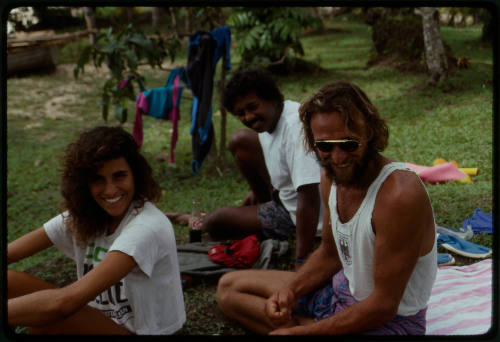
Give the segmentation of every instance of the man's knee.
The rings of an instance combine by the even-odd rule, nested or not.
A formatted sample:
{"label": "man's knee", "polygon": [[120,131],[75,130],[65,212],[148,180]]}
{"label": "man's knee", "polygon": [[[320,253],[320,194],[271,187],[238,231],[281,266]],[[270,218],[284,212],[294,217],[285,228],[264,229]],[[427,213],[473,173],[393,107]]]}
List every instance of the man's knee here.
{"label": "man's knee", "polygon": [[230,207],[221,207],[210,213],[206,215],[204,219],[203,218],[203,223],[202,230],[210,234],[213,238],[224,237],[225,235],[225,228],[228,223],[231,219],[231,213]]}
{"label": "man's knee", "polygon": [[240,151],[245,151],[249,149],[252,145],[258,142],[257,136],[255,132],[247,130],[239,130],[231,135],[228,146],[232,154],[235,155]]}
{"label": "man's knee", "polygon": [[234,292],[236,288],[237,277],[234,276],[239,272],[229,272],[225,274],[219,279],[216,292],[216,299],[219,306],[223,309],[227,307],[227,306],[231,304],[231,297]]}
{"label": "man's knee", "polygon": [[211,233],[213,229],[217,224],[217,223],[221,221],[222,213],[224,211],[224,207],[214,210],[213,212],[207,213],[203,219],[202,230],[208,232],[206,233]]}
{"label": "man's knee", "polygon": [[218,281],[216,294],[217,300],[221,299],[222,300],[226,299],[236,292],[246,291],[244,289],[247,283],[247,279],[249,275],[247,270],[237,270],[230,272],[226,273],[221,276]]}

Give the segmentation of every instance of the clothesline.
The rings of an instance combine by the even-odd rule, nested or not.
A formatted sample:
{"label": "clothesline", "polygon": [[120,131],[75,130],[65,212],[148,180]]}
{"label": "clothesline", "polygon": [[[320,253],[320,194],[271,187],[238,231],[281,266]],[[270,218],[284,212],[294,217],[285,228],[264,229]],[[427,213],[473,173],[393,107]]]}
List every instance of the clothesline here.
{"label": "clothesline", "polygon": [[[225,78],[224,71],[231,69],[230,51],[231,41],[231,34],[228,25],[209,32],[198,32],[190,36],[188,48],[188,57],[186,65],[175,68],[158,66],[163,70],[169,70],[170,74],[165,85],[161,87],[146,89],[140,76],[134,73],[121,81],[117,88],[121,88],[133,79],[137,80],[141,91],[136,100],[136,119],[134,123],[134,137],[140,147],[142,143],[142,114],[173,121],[173,132],[171,142],[171,158],[169,162],[173,163],[173,150],[177,137],[177,121],[179,117],[179,109],[183,86],[180,85],[180,81],[186,85],[192,95],[190,136],[192,136],[192,144],[193,156],[191,168],[193,174],[198,173],[205,158],[209,153],[215,135],[212,122],[213,108],[212,110],[213,80],[217,63],[221,57],[223,61],[221,81],[219,87],[223,87]],[[221,109],[222,116],[221,125],[224,121],[225,110]]]}

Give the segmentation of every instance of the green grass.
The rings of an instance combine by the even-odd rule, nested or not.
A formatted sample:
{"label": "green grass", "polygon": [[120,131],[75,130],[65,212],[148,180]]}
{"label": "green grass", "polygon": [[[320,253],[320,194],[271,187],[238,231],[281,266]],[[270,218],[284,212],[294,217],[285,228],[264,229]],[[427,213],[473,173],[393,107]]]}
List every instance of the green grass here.
{"label": "green grass", "polygon": [[[357,84],[367,93],[389,124],[390,132],[389,146],[384,154],[392,159],[430,166],[437,157],[458,161],[459,167],[478,167],[480,173],[471,184],[446,183],[426,186],[434,208],[436,222],[440,225],[457,228],[478,208],[491,213],[493,202],[492,175],[493,141],[492,48],[479,42],[481,31],[479,26],[460,28],[442,27],[442,36],[457,57],[469,57],[471,62],[471,69],[454,70],[445,88],[426,88],[427,75],[410,72],[402,73],[388,66],[365,67],[371,52],[371,28],[361,22],[336,19],[327,23],[328,33],[305,36],[303,42],[306,60],[320,64],[325,71],[314,75],[288,75],[277,78],[286,99],[303,101],[324,84],[335,79],[344,79]],[[59,162],[65,147],[82,129],[104,124],[99,105],[100,91],[106,72],[88,67],[78,80],[72,79],[72,64],[58,66],[56,74],[8,78],[7,83],[7,241],[12,240],[40,226],[60,211]],[[203,212],[225,205],[238,205],[248,189],[243,178],[239,175],[230,154],[226,152],[227,163],[221,164],[209,159],[205,161],[198,176],[191,173],[191,138],[189,134],[191,94],[184,90],[181,106],[181,118],[174,164],[158,160],[159,155],[169,150],[171,123],[144,117],[144,143],[142,151],[153,167],[155,176],[164,192],[158,206],[161,210],[188,212],[194,197],[199,198]],[[216,315],[208,322],[199,317],[208,300],[208,308],[215,310],[213,287],[203,285],[185,291],[186,303],[190,310],[184,332],[191,334],[222,334],[245,333]],[[63,256],[53,248],[44,253],[11,266],[19,270],[36,269],[52,264]],[[162,86],[168,76],[168,71],[143,67],[140,72],[146,77],[146,87]],[[75,42],[63,51],[64,61],[69,64],[77,55],[74,50],[86,43]],[[213,105],[218,150],[220,123],[219,102],[216,98]],[[228,114],[227,138],[242,126],[234,117]],[[185,227],[175,226],[178,244],[188,242],[188,232]],[[129,117],[124,127],[131,132],[135,112],[134,103],[128,105]],[[474,236],[473,242],[492,247],[492,236]],[[186,59],[184,54],[175,61],[176,66],[185,65]],[[239,57],[234,55],[233,64],[236,69]],[[476,260],[463,260],[458,263],[470,263]],[[109,124],[117,124],[111,116]],[[53,104],[54,98],[62,101]]]}

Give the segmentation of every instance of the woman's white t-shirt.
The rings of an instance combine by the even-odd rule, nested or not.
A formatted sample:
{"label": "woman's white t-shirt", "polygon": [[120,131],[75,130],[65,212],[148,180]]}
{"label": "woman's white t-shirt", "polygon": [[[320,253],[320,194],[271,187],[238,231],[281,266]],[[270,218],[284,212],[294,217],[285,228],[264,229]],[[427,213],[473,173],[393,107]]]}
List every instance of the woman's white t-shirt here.
{"label": "woman's white t-shirt", "polygon": [[65,212],[48,221],[44,226],[47,235],[57,248],[76,262],[78,279],[99,265],[109,251],[120,251],[132,257],[138,265],[120,281],[88,303],[133,333],[150,335],[171,334],[180,329],[186,320],[175,238],[172,225],[166,216],[150,202],[146,202],[142,208],[136,209],[131,205],[122,221],[113,234],[99,237],[92,241],[84,248],[77,244],[75,237],[68,230],[64,221],[69,213]]}

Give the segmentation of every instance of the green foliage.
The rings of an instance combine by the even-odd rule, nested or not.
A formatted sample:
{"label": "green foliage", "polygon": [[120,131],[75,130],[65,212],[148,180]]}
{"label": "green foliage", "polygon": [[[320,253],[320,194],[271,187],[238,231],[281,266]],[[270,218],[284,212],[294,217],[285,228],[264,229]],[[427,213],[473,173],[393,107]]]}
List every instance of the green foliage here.
{"label": "green foliage", "polygon": [[104,62],[110,72],[110,76],[103,84],[101,102],[103,120],[108,121],[109,107],[113,105],[115,118],[122,124],[127,121],[127,101],[136,99],[133,84],[129,82],[124,86],[118,87],[119,83],[128,75],[139,80],[145,79],[138,73],[138,67],[144,61],[152,67],[160,67],[165,57],[170,57],[171,62],[175,60],[176,54],[181,45],[179,37],[175,34],[166,40],[159,36],[155,38],[148,38],[141,32],[134,30],[133,25],[129,24],[124,30],[116,32],[111,28],[99,33],[96,38],[96,44],[86,46],[82,49],[74,70],[75,80],[84,70],[84,66],[92,60],[94,66],[100,67]]}
{"label": "green foliage", "polygon": [[386,56],[395,53],[401,58],[419,60],[424,52],[424,42],[422,24],[422,19],[413,12],[413,8],[402,8],[397,11],[385,8],[380,9],[371,9],[368,11],[378,11],[372,25],[372,39],[377,55],[382,56]]}
{"label": "green foliage", "polygon": [[210,31],[214,29],[219,26],[223,26],[225,21],[224,16],[220,7],[211,7],[208,6],[204,7],[192,7],[191,9],[193,18],[199,30],[205,30]]}
{"label": "green foliage", "polygon": [[309,15],[300,8],[286,7],[280,7],[258,8],[247,7],[237,9],[228,19],[228,23],[231,27],[234,33],[237,44],[237,50],[240,55],[243,63],[266,63],[278,61],[285,55],[293,58],[304,55],[304,51],[300,39],[302,30],[306,28],[319,26],[322,23],[318,19]]}
{"label": "green foliage", "polygon": [[108,17],[117,16],[117,8],[115,7],[102,7],[100,6],[95,8],[95,13],[96,17]]}

